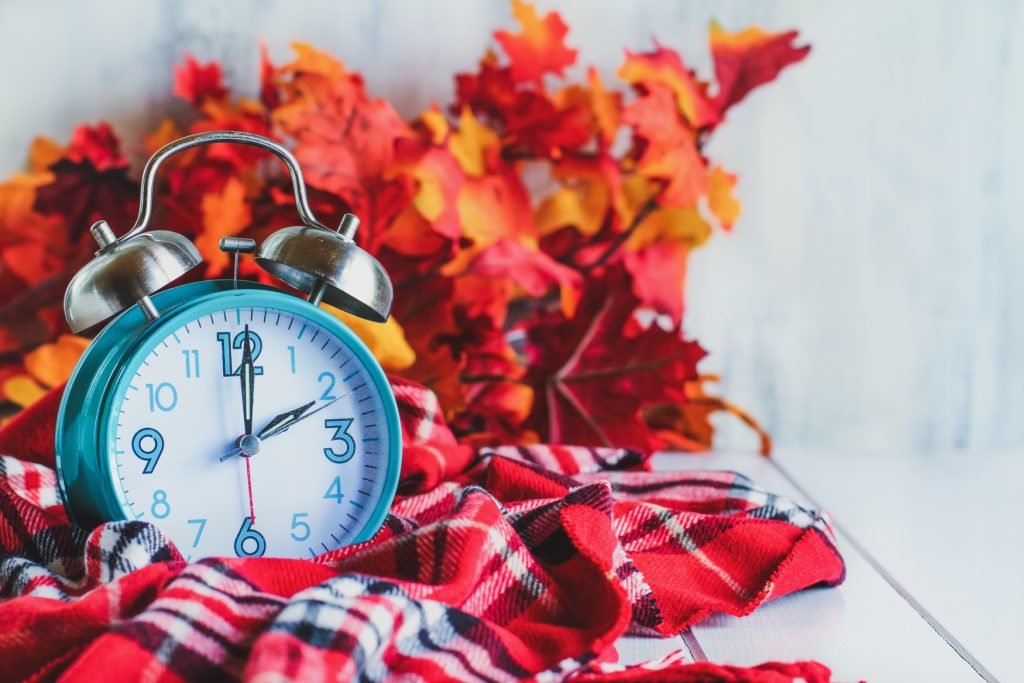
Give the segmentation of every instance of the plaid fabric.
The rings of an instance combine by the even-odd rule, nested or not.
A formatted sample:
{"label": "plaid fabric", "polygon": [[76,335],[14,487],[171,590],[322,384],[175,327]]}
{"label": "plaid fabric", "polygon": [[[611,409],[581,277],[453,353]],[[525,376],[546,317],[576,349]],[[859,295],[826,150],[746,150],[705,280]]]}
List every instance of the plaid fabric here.
{"label": "plaid fabric", "polygon": [[750,669],[686,663],[681,653],[636,667],[617,666],[614,643],[623,633],[675,634],[714,610],[744,615],[766,600],[813,584],[841,582],[844,569],[825,518],[762,490],[735,473],[654,473],[642,471],[644,460],[636,451],[548,446],[471,450],[457,444],[442,420],[435,397],[422,387],[395,381],[407,443],[402,490],[384,527],[373,540],[310,560],[212,558],[189,564],[156,527],[144,522],[111,522],[88,532],[70,525],[58,501],[51,452],[17,445],[52,428],[56,402],[51,396],[0,431],[0,451],[30,456],[0,457],[0,680],[201,680],[205,679],[294,680],[555,680],[828,681],[829,670],[817,663],[770,664]]}

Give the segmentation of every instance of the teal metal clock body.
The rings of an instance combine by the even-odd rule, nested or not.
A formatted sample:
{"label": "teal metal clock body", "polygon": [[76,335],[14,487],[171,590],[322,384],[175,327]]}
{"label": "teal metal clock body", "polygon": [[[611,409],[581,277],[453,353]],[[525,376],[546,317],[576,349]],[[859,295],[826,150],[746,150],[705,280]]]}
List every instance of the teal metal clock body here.
{"label": "teal metal clock body", "polygon": [[[80,525],[93,526],[103,521],[143,519],[158,524],[187,558],[219,554],[309,556],[368,539],[381,527],[395,493],[401,461],[401,429],[397,408],[385,374],[362,341],[337,318],[295,296],[253,282],[208,281],[179,286],[154,295],[152,302],[163,314],[151,322],[136,306],[119,315],[91,342],[68,383],[59,411],[56,444],[59,487],[68,511]],[[240,376],[246,333],[252,358],[253,422],[266,435],[256,453],[233,453],[243,432]],[[306,405],[305,411],[282,431],[265,430],[278,418]]]}

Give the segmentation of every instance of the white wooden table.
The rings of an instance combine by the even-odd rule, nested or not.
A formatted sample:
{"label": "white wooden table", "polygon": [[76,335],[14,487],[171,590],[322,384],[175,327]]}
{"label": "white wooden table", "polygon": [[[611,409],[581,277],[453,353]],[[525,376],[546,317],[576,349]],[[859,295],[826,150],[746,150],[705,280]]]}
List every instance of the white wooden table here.
{"label": "white wooden table", "polygon": [[675,639],[625,637],[617,645],[621,663],[640,662],[684,647],[694,659],[750,666],[766,661],[818,660],[831,668],[835,681],[1024,681],[1021,640],[1024,635],[1024,536],[1017,521],[1021,518],[1011,474],[1024,471],[1017,458],[970,459],[971,455],[893,458],[784,451],[771,460],[745,453],[658,454],[653,463],[657,470],[729,469],[741,472],[761,486],[804,504],[829,510],[837,523],[840,549],[847,563],[847,580],[837,588],[813,588],[769,602],[744,619],[716,614]]}

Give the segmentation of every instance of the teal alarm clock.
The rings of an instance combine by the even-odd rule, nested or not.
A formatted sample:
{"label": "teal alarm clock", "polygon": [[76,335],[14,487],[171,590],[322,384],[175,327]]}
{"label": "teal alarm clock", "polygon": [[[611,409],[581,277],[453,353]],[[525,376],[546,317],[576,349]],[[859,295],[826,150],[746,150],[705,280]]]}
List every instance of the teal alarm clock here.
{"label": "teal alarm clock", "polygon": [[[401,462],[401,428],[396,404],[385,374],[371,352],[347,326],[319,306],[323,302],[372,321],[384,322],[391,311],[392,285],[381,265],[352,241],[359,219],[348,213],[336,232],[320,224],[311,213],[299,165],[289,151],[270,139],[242,132],[217,131],[185,137],[162,148],[148,161],[142,176],[139,216],[134,227],[118,238],[104,220],[90,228],[100,247],[95,258],[73,277],[64,299],[65,314],[73,332],[107,323],[84,352],[67,384],[59,410],[55,438],[59,490],[70,518],[85,528],[115,520],[142,520],[157,525],[188,560],[209,556],[260,556],[309,557],[371,538],[384,521],[395,494]],[[168,286],[202,261],[199,252],[185,236],[169,230],[149,230],[155,174],[164,159],[184,149],[217,142],[248,144],[275,153],[289,169],[302,226],[280,229],[260,243],[240,238],[221,239],[221,248],[235,256],[235,278]],[[238,279],[238,255],[253,253],[257,264],[301,295]]]}

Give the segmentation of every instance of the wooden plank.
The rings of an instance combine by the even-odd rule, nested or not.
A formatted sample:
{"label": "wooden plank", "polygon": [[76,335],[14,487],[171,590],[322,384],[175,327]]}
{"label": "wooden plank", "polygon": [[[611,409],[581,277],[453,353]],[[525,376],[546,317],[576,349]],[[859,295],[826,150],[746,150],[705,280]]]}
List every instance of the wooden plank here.
{"label": "wooden plank", "polygon": [[[717,614],[691,629],[696,646],[710,661],[748,666],[767,661],[818,660],[830,667],[836,680],[906,681],[911,680],[978,682],[983,679],[847,541],[840,538],[840,549],[847,561],[847,580],[838,588],[814,588],[770,602],[743,619]],[[654,457],[654,468],[663,471],[713,469],[729,469],[742,472],[764,487],[808,505],[808,501],[770,461],[748,454],[725,454],[702,455],[660,454]],[[628,646],[631,661],[646,659],[643,644],[633,641]],[[660,648],[650,647],[651,658],[665,653]]]}
{"label": "wooden plank", "polygon": [[966,452],[916,454],[844,453],[786,449],[780,452],[775,461],[814,497],[822,497],[845,530],[902,586],[927,607],[935,620],[954,634],[968,657],[974,656],[991,672],[990,678],[1006,681],[1024,681],[1024,660],[1017,651],[1024,632],[1024,582],[1019,580],[1024,562],[1024,533],[1019,532],[1020,482],[1024,475],[1024,452]]}

